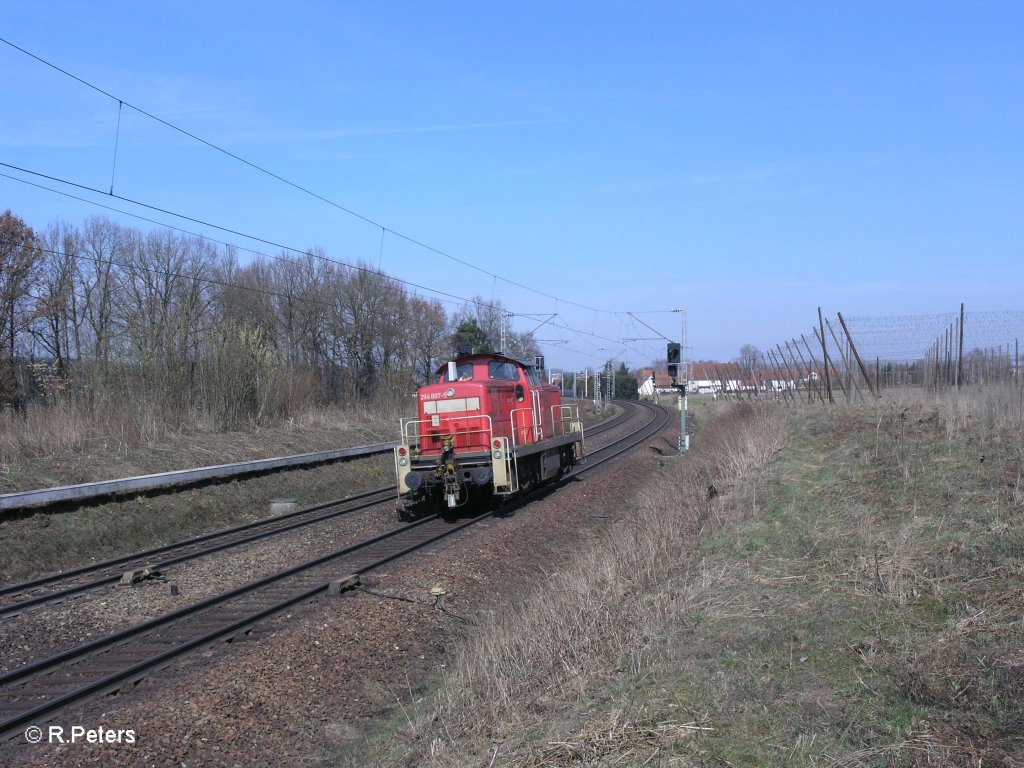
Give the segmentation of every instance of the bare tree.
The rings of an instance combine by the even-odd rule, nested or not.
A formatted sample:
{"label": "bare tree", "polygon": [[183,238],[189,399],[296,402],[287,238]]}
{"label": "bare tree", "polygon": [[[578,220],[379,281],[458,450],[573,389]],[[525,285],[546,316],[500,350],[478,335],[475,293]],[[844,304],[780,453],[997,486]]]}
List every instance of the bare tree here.
{"label": "bare tree", "polygon": [[115,314],[115,303],[120,284],[119,264],[126,261],[126,249],[129,232],[119,225],[103,217],[95,217],[86,221],[83,233],[82,251],[78,271],[80,303],[84,318],[84,325],[90,333],[88,343],[91,347],[92,359],[99,364],[100,371],[105,370],[111,359],[115,339],[120,332]]}
{"label": "bare tree", "polygon": [[409,343],[414,379],[421,383],[429,380],[437,367],[450,352],[448,343],[452,333],[451,324],[443,307],[439,301],[429,301],[415,296],[409,303]]}
{"label": "bare tree", "polygon": [[506,331],[506,347],[505,354],[524,360],[531,360],[535,357],[540,355],[541,351],[538,344],[535,340],[532,332],[521,332]]}
{"label": "bare tree", "polygon": [[33,229],[8,209],[0,217],[0,339],[3,349],[0,359],[0,402],[17,402],[19,395],[15,366],[17,342],[20,334],[26,330],[31,320],[31,290],[37,277],[35,271],[41,256]]}
{"label": "bare tree", "polygon": [[358,398],[377,396],[382,380],[394,385],[406,351],[403,328],[405,295],[399,284],[384,274],[362,265],[346,272],[333,324],[342,329],[342,340],[350,381],[352,395]]}
{"label": "bare tree", "polygon": [[52,359],[55,376],[64,382],[68,377],[68,359],[77,359],[80,353],[80,319],[75,288],[81,242],[80,234],[74,227],[59,221],[48,226],[41,238],[41,267],[31,333],[44,354]]}
{"label": "bare tree", "polygon": [[740,371],[744,380],[748,380],[753,378],[762,357],[761,351],[754,344],[744,344],[740,349],[739,357],[734,361],[739,365]]}

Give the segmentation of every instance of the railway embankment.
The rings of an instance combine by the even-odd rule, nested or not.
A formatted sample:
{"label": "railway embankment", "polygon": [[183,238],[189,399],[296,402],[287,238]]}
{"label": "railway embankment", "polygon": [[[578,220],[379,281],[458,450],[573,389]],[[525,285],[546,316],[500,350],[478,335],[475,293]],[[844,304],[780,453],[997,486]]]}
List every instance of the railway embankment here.
{"label": "railway embankment", "polygon": [[462,642],[430,695],[404,701],[384,739],[352,742],[337,755],[340,763],[533,766],[593,764],[797,765],[1012,765],[1024,756],[1020,725],[1024,720],[1024,596],[1024,422],[1015,398],[982,391],[939,402],[825,409],[732,408],[705,426],[689,457],[665,467],[589,541],[581,544]]}
{"label": "railway embankment", "polygon": [[[224,480],[199,487],[171,488],[155,494],[132,494],[82,504],[0,513],[0,536],[7,544],[0,560],[0,586],[53,572],[64,571],[123,554],[154,547],[271,516],[270,501],[276,498],[294,499],[301,505],[393,485],[393,457],[389,453],[342,463],[331,463]],[[255,427],[238,432],[200,431],[164,433],[152,441],[85,434],[91,430],[70,419],[74,439],[58,439],[51,418],[43,426],[27,422],[26,429],[36,429],[36,436],[22,435],[17,439],[0,429],[0,492],[8,493],[205,466],[316,452],[395,440],[399,416],[380,411],[353,412],[327,408],[273,427]],[[609,414],[596,415],[584,407],[581,411],[588,428]]]}
{"label": "railway embankment", "polygon": [[[117,695],[83,701],[60,712],[56,723],[96,723],[133,731],[138,740],[130,745],[54,744],[27,746],[17,739],[0,747],[0,762],[34,765],[130,765],[145,764],[231,765],[332,764],[335,746],[360,737],[362,727],[373,728],[383,710],[395,704],[395,691],[421,692],[436,670],[446,668],[449,647],[481,619],[519,594],[523,575],[556,561],[601,521],[591,513],[621,508],[634,482],[652,469],[651,449],[662,451],[675,444],[674,436],[651,436],[649,409],[640,409],[631,417],[613,418],[590,433],[600,442],[613,442],[640,428],[642,446],[604,466],[598,447],[586,469],[594,480],[568,478],[510,517],[474,520],[471,529],[368,573],[361,588],[341,598],[320,594],[233,637],[232,642],[192,653],[165,670],[151,671],[135,684],[119,688]],[[152,584],[135,595],[142,601],[167,585]],[[444,590],[445,603],[432,594],[436,585]]]}

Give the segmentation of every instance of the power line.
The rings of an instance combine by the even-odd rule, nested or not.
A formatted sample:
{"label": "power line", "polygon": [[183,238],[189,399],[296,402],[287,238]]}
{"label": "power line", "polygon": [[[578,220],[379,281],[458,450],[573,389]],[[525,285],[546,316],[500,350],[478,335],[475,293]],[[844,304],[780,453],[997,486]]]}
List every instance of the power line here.
{"label": "power line", "polygon": [[[285,177],[232,152],[112,94],[96,85],[27,50],[0,36],[1,42],[31,58],[118,103],[120,124],[120,109],[126,107],[162,125],[276,180],[385,232],[438,255],[519,288],[556,301],[560,301],[584,309],[614,314],[608,310],[599,309],[558,297],[504,277],[391,228],[351,209]],[[110,194],[114,196],[112,183]]]}
{"label": "power line", "polygon": [[[49,68],[118,103],[119,124],[121,111],[125,107],[205,146],[368,224],[381,230],[381,246],[387,233],[419,247],[508,284],[547,298],[560,302],[582,309],[622,317],[622,312],[598,308],[556,296],[507,278],[391,228],[249,160],[120,98],[87,80],[0,36],[1,42]],[[2,166],[120,200],[168,215],[292,252],[306,254],[354,269],[373,271],[368,268],[339,261],[214,224],[113,193],[113,183],[108,193],[92,187],[0,162]],[[478,306],[494,308],[494,305],[414,283],[395,277],[389,278],[410,287]],[[610,338],[564,326],[567,331],[617,343],[621,342]],[[92,203],[128,215],[132,214],[94,202]],[[159,222],[153,222],[160,226],[188,232]],[[235,248],[240,246],[206,238]],[[659,311],[648,311],[626,314],[651,314]],[[243,248],[253,254],[261,252]],[[270,258],[279,259],[283,257],[269,255]],[[637,354],[644,354],[638,350],[631,349]],[[144,217],[137,217],[146,221],[153,221]],[[67,194],[54,190],[49,190],[61,194]]]}
{"label": "power line", "polygon": [[[360,265],[353,265],[321,255],[275,243],[179,214],[117,195],[100,194],[118,199],[176,217],[213,227],[245,238],[267,243],[292,252],[344,267],[384,277],[388,280],[414,287],[454,299],[462,305],[469,304],[495,309],[500,307],[412,283]],[[276,260],[288,264],[298,264],[295,260],[279,255],[269,254],[195,232],[60,190],[0,172],[2,177],[55,194],[118,213],[211,243],[227,247],[234,247],[254,255]],[[166,271],[165,274],[215,285],[240,289],[279,298],[318,304],[324,303],[311,298],[278,293],[235,283]],[[619,344],[620,340],[573,328],[564,322],[556,323],[552,319],[552,324],[580,337],[587,336],[607,342]],[[93,188],[0,162],[3,166],[96,193]],[[109,262],[121,267],[154,271],[150,268],[107,258]],[[529,313],[509,313],[525,317],[535,317]],[[561,348],[587,357],[583,351]],[[643,353],[627,345],[628,349],[639,354]]]}
{"label": "power line", "polygon": [[627,314],[635,320],[640,323],[653,332],[658,334],[666,341],[671,341],[669,338],[653,327],[647,323],[634,316],[637,313],[629,312]]}
{"label": "power line", "polygon": [[[283,244],[152,205],[117,194],[109,194],[95,188],[0,161],[0,166],[45,179],[126,202],[134,205],[250,240],[262,243],[290,252],[308,256],[354,270],[375,274],[379,272],[366,265],[352,264],[326,256]],[[411,282],[397,277],[389,276],[393,281],[421,290],[457,299],[463,302],[496,309],[496,306]],[[199,237],[223,245],[240,248],[248,252],[287,262],[295,263],[290,259],[263,253],[212,238],[139,216],[142,220]],[[135,215],[109,206],[72,195],[5,174],[0,174],[8,178],[52,192],[131,216]]]}
{"label": "power line", "polygon": [[[0,166],[99,195],[106,198],[112,198],[153,211],[214,229],[249,240],[262,243],[302,256],[307,256],[343,267],[371,274],[385,274],[368,266],[353,264],[236,230],[120,195],[108,193],[93,187],[0,161]],[[55,194],[118,213],[227,247],[233,247],[255,255],[291,264],[297,263],[293,259],[244,247],[231,242],[214,238],[135,213],[118,208],[8,174],[0,173],[2,177]],[[396,277],[387,275],[388,279],[409,287],[448,298],[440,300],[492,309],[504,309],[499,306],[426,286]],[[563,322],[552,324],[572,333],[618,344],[622,341],[571,327]],[[627,347],[639,356],[645,353],[632,347]],[[609,314],[621,317],[623,313],[605,311]],[[512,313],[526,316],[526,313]]]}

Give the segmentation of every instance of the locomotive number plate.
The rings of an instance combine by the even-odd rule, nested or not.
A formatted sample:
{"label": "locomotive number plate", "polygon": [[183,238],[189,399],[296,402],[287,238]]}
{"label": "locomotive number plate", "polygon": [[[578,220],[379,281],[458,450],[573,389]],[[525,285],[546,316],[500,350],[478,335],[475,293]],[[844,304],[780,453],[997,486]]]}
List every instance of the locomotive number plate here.
{"label": "locomotive number plate", "polygon": [[453,397],[455,394],[454,388],[450,388],[442,393],[442,392],[420,393],[420,401],[436,400]]}

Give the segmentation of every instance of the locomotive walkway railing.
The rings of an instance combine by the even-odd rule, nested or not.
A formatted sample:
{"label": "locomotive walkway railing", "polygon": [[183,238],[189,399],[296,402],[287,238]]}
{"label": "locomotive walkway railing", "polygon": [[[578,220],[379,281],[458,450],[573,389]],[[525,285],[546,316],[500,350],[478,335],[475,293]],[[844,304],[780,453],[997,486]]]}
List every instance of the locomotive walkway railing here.
{"label": "locomotive walkway railing", "polygon": [[14,493],[0,495],[0,513],[69,502],[94,500],[98,498],[143,492],[281,469],[313,465],[389,452],[399,445],[399,440],[385,443],[281,457],[167,472]]}

